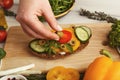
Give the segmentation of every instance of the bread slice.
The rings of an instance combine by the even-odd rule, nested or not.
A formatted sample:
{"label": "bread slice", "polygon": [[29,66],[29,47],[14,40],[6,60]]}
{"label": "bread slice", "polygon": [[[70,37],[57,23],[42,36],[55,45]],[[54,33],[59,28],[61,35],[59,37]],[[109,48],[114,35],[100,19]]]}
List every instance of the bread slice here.
{"label": "bread slice", "polygon": [[[40,57],[40,58],[49,59],[56,59],[63,58],[67,56],[72,55],[77,52],[82,50],[83,49],[88,45],[89,42],[89,38],[86,42],[84,42],[84,43],[78,39],[75,33],[75,29],[74,27],[70,27],[68,28],[64,28],[64,30],[70,31],[72,33],[72,37],[70,41],[64,44],[62,44],[54,40],[46,40],[36,39],[32,40],[29,44],[30,49],[32,53]],[[62,48],[61,45],[64,45],[65,48]],[[90,32],[88,33],[92,34]],[[89,36],[90,39],[91,35],[90,34],[90,38]],[[44,49],[43,47],[44,44]],[[52,47],[51,45],[52,43]]]}
{"label": "bread slice", "polygon": [[31,52],[35,55],[39,57],[44,59],[48,59],[52,60],[53,59],[57,59],[66,57],[70,55],[72,55],[79,51],[80,51],[85,48],[88,44],[90,42],[85,42],[87,43],[81,44],[81,45],[77,50],[72,53],[66,52],[66,54],[53,54],[49,55],[48,53],[43,53],[35,52],[34,50],[30,49]]}

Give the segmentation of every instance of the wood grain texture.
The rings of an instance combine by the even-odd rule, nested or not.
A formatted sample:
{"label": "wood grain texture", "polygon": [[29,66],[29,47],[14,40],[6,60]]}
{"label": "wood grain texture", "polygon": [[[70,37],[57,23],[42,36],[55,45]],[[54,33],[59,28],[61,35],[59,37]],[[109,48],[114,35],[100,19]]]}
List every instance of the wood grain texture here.
{"label": "wood grain texture", "polygon": [[[119,60],[120,57],[119,56],[116,50],[116,49],[111,48],[108,46],[103,45],[103,42],[107,40],[107,37],[108,33],[111,29],[111,24],[103,23],[98,23],[94,24],[76,24],[77,26],[80,25],[85,25],[91,28],[92,32],[92,36],[88,45],[88,46],[81,51],[64,58],[55,60],[50,60],[42,59],[34,55],[29,51],[28,45],[29,41],[33,38],[31,38],[22,31],[21,27],[12,27],[9,29],[7,38],[6,43],[4,47],[4,48],[7,53],[6,57],[2,60],[2,70],[5,70],[18,67],[29,64],[34,63],[35,65],[36,66],[32,69],[30,70],[35,70],[44,71],[48,70],[53,67],[56,66],[62,66],[75,68],[81,71],[82,70],[86,69],[87,67],[96,57],[101,56],[99,53],[100,50],[103,49],[109,50],[112,53],[114,61],[115,60]],[[61,25],[64,27],[68,27],[72,25],[70,25]]]}

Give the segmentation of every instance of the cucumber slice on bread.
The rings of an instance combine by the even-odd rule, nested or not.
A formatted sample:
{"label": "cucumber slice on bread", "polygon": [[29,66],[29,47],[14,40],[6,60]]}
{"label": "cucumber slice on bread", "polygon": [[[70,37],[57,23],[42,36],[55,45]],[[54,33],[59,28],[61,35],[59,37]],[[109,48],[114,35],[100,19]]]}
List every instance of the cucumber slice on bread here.
{"label": "cucumber slice on bread", "polygon": [[[71,31],[72,35],[71,41],[74,41],[74,44],[70,44],[70,42],[64,43],[65,44],[58,42],[60,41],[51,40],[35,39],[31,40],[29,43],[29,47],[32,53],[40,57],[40,58],[49,59],[56,59],[64,57],[73,54],[71,53],[76,53],[76,52],[81,50],[85,47],[86,47],[89,42],[90,36],[91,38],[92,33],[90,29],[90,28],[84,26],[80,26],[76,27],[71,26],[71,27],[66,29],[66,30]],[[76,49],[74,49],[76,42],[78,42],[81,44],[78,44]]]}
{"label": "cucumber slice on bread", "polygon": [[88,32],[89,37],[93,36],[92,35],[92,32],[90,28],[86,26],[80,26],[83,28]]}
{"label": "cucumber slice on bread", "polygon": [[44,40],[35,39],[33,40],[29,43],[29,47],[34,51],[38,53],[41,53],[45,51],[45,46],[44,48],[42,43],[40,43]]}
{"label": "cucumber slice on bread", "polygon": [[80,27],[76,27],[75,30],[75,34],[78,39],[82,42],[84,43],[88,41],[90,38],[92,34],[91,29],[85,26],[78,26]]}

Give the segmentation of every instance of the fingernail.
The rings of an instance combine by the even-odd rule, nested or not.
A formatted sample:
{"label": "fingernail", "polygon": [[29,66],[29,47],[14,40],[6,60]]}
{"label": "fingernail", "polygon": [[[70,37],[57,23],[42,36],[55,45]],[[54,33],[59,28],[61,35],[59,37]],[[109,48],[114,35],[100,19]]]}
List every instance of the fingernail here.
{"label": "fingernail", "polygon": [[59,39],[59,37],[56,37],[55,40],[58,41]]}
{"label": "fingernail", "polygon": [[57,28],[59,31],[62,31],[62,27],[58,25]]}
{"label": "fingernail", "polygon": [[54,40],[58,41],[60,39],[58,38]]}

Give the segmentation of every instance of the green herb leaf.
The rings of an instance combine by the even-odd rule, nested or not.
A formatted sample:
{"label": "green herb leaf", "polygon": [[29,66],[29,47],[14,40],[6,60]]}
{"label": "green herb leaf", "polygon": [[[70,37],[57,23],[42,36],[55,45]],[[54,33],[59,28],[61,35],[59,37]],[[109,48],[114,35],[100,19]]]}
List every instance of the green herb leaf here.
{"label": "green herb leaf", "polygon": [[65,44],[66,48],[71,52],[69,53],[73,53],[73,49],[71,45],[69,44]]}
{"label": "green herb leaf", "polygon": [[2,48],[0,48],[0,59],[4,58],[6,55],[6,51]]}
{"label": "green herb leaf", "polygon": [[58,15],[66,11],[67,10],[73,5],[74,1],[75,0],[49,0],[51,6],[54,13],[54,15]]}

